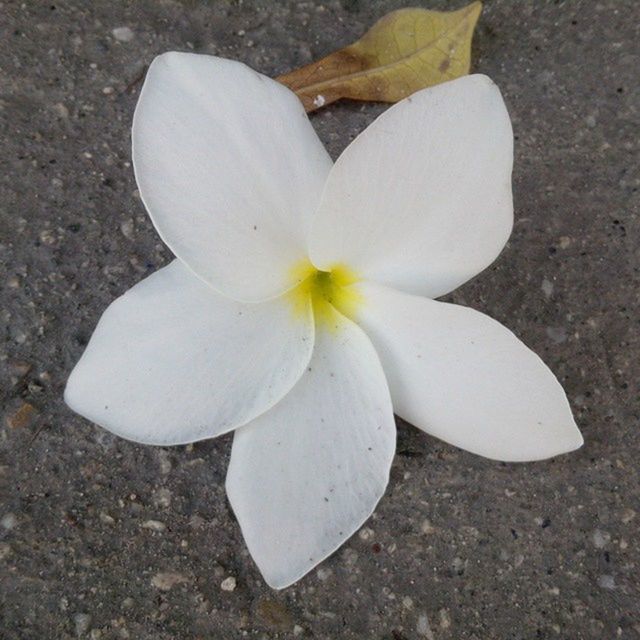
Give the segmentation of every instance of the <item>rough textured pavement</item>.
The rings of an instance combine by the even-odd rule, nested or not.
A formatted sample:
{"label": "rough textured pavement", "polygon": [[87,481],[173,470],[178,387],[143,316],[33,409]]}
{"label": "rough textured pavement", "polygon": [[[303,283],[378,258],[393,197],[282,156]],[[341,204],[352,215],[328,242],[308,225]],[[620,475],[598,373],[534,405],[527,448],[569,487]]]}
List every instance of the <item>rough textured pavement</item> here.
{"label": "rough textured pavement", "polygon": [[[166,449],[138,446],[116,438],[71,413],[60,399],[65,380],[108,302],[171,258],[149,223],[137,194],[130,163],[129,128],[144,68],[156,54],[169,49],[206,52],[239,59],[273,76],[349,43],[384,13],[402,5],[394,1],[258,2],[24,0],[0,2],[0,251],[1,383],[0,637],[4,639],[170,639],[301,638],[444,639],[640,638],[639,391],[639,128],[640,9],[635,0],[487,2],[474,43],[474,68],[490,75],[504,91],[517,136],[514,184],[517,221],[511,241],[496,264],[449,298],[485,311],[505,323],[542,356],[563,382],[587,443],[579,452],[542,463],[511,465],[490,462],[441,443],[402,423],[390,487],[371,521],[340,550],[295,586],[278,593],[266,587],[247,553],[222,488],[231,438]],[[313,117],[313,123],[334,156],[385,107],[352,103],[333,106]],[[431,8],[458,8],[462,3],[433,0]]]}

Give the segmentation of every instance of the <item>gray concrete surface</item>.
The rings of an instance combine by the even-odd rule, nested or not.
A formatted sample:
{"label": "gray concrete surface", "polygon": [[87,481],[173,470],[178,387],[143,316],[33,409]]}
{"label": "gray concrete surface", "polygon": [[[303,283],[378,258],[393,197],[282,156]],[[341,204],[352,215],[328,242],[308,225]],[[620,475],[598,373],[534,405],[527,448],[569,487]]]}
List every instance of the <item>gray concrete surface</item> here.
{"label": "gray concrete surface", "polygon": [[[449,298],[485,311],[504,322],[545,358],[564,384],[587,443],[580,452],[543,463],[508,465],[488,461],[447,446],[399,422],[399,446],[388,493],[365,528],[305,579],[281,593],[268,590],[248,555],[222,488],[231,437],[184,447],[161,449],[135,445],[116,438],[69,412],[60,399],[65,381],[107,303],[170,259],[143,211],[130,167],[129,128],[144,68],[156,53],[172,49],[207,52],[240,59],[273,76],[350,42],[379,16],[402,4],[394,1],[260,2],[24,0],[0,2],[0,247],[1,387],[0,638],[15,639],[369,638],[394,640],[495,639],[603,639],[640,637],[638,438],[640,357],[638,298],[640,242],[638,211],[640,9],[635,0],[487,2],[474,43],[474,67],[494,78],[504,91],[517,136],[514,184],[517,221],[512,239],[497,263]],[[334,156],[385,107],[352,103],[335,105],[314,116],[312,121]],[[428,6],[455,9],[462,3],[434,0]],[[229,576],[236,580],[233,591],[220,587]]]}

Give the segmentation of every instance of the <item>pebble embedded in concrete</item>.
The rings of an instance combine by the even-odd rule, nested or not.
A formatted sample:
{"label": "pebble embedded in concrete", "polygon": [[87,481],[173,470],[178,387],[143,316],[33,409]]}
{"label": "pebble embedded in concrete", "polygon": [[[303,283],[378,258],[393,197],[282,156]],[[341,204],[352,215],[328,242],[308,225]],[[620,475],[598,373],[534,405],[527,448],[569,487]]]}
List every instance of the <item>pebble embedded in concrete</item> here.
{"label": "pebble embedded in concrete", "polygon": [[236,586],[236,578],[230,575],[221,582],[220,586],[223,591],[231,592],[235,590]]}
{"label": "pebble embedded in concrete", "polygon": [[135,34],[131,28],[127,26],[113,28],[111,33],[116,40],[120,42],[130,42],[135,38]]}

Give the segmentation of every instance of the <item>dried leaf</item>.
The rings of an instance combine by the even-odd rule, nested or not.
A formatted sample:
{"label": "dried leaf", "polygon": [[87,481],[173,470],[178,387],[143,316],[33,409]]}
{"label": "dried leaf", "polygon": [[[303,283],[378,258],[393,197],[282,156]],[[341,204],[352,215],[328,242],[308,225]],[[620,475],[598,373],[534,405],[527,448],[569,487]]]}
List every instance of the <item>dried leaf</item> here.
{"label": "dried leaf", "polygon": [[403,9],[392,12],[383,17],[358,41],[315,62],[276,78],[297,94],[309,112],[342,98],[389,102],[396,102],[420,89],[465,75],[469,72],[471,41],[474,29],[482,9],[482,3],[477,1],[458,11],[443,12],[414,8]]}

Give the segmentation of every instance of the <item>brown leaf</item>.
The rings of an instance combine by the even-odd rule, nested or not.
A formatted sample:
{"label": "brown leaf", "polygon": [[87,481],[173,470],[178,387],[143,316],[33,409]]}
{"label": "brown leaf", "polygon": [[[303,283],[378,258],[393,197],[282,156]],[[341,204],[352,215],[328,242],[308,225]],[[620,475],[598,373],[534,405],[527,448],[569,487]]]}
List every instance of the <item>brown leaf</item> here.
{"label": "brown leaf", "polygon": [[476,1],[464,8],[454,12],[443,12],[414,8],[402,9],[389,13],[381,19],[358,41],[317,61],[276,78],[295,92],[309,112],[343,98],[389,102],[396,102],[420,89],[465,75],[469,72],[471,41],[474,29],[482,9],[482,2]]}

